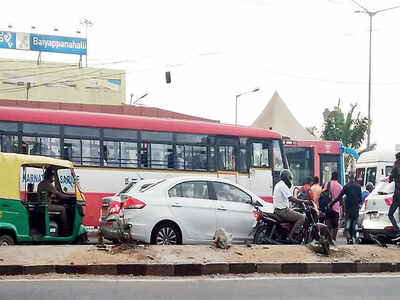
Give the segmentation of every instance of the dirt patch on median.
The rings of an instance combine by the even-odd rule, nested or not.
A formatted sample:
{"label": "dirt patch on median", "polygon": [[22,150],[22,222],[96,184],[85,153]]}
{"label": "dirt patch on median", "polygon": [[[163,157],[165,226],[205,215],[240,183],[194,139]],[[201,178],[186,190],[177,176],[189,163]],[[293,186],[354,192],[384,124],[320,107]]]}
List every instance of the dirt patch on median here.
{"label": "dirt patch on median", "polygon": [[100,249],[95,246],[61,245],[57,246],[17,246],[0,248],[0,265],[20,264],[27,265],[60,264],[99,264],[122,263],[160,263],[164,264],[177,263],[196,263],[233,262],[251,262],[284,263],[291,262],[295,263],[310,262],[400,262],[400,248],[396,246],[391,246],[384,248],[373,245],[361,245],[341,246],[329,256],[318,255],[305,246],[267,245],[254,245],[250,247],[235,245],[228,250],[218,249],[212,246],[202,245],[168,246],[128,246],[108,247],[104,249]]}

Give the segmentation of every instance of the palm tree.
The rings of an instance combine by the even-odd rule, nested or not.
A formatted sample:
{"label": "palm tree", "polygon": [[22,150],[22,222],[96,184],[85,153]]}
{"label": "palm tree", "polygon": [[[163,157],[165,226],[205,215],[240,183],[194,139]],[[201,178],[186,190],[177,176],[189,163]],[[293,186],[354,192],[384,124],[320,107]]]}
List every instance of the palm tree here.
{"label": "palm tree", "polygon": [[[360,153],[372,150],[376,147],[375,143],[371,144],[369,148],[360,150],[360,148],[365,139],[368,126],[368,118],[362,117],[359,112],[356,117],[353,116],[357,107],[357,104],[351,104],[350,109],[345,116],[340,107],[340,98],[337,105],[331,111],[327,107],[323,113],[324,121],[322,135],[323,140],[329,140],[342,141],[343,145],[354,149]],[[347,168],[351,159],[346,156],[345,163],[345,167]]]}

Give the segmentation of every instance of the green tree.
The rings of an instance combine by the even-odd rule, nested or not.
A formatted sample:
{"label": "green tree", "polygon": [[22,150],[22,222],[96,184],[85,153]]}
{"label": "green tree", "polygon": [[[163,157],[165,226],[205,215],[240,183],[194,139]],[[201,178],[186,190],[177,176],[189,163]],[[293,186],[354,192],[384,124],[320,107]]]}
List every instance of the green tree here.
{"label": "green tree", "polygon": [[[360,149],[364,140],[365,140],[368,126],[368,118],[361,116],[360,111],[355,116],[357,104],[351,104],[349,110],[346,115],[343,112],[340,107],[340,99],[337,106],[330,110],[326,108],[323,114],[324,122],[323,126],[322,137],[324,140],[341,141],[345,147],[350,147],[360,152],[366,151]],[[346,159],[346,168],[348,167],[349,159]],[[372,150],[375,145],[372,145],[368,150]]]}

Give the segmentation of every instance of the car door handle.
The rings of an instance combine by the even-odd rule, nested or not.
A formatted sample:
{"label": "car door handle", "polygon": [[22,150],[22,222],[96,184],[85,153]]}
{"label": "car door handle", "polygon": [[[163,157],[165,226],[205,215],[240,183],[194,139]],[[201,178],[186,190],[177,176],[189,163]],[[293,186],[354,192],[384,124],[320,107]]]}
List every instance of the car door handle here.
{"label": "car door handle", "polygon": [[223,207],[218,207],[217,210],[224,211],[228,210],[227,209]]}
{"label": "car door handle", "polygon": [[7,204],[2,204],[2,207],[9,207],[9,205]]}
{"label": "car door handle", "polygon": [[178,203],[175,203],[170,206],[175,207],[181,207],[183,206]]}

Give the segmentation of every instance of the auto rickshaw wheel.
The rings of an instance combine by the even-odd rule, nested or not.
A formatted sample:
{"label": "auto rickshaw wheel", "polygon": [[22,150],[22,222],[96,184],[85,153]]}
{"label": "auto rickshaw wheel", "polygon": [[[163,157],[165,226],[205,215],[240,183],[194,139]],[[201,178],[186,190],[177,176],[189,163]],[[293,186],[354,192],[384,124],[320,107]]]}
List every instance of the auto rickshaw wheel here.
{"label": "auto rickshaw wheel", "polygon": [[76,244],[87,244],[88,240],[88,236],[87,233],[84,233],[82,234],[76,238],[75,243]]}
{"label": "auto rickshaw wheel", "polygon": [[4,247],[8,246],[13,245],[15,244],[13,238],[9,235],[5,234],[0,236],[0,247]]}

